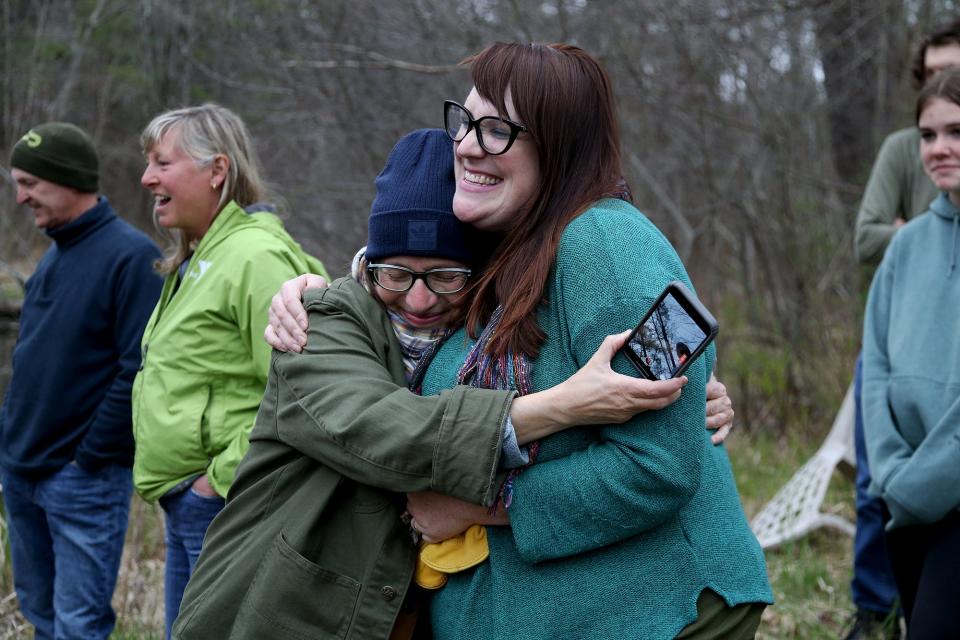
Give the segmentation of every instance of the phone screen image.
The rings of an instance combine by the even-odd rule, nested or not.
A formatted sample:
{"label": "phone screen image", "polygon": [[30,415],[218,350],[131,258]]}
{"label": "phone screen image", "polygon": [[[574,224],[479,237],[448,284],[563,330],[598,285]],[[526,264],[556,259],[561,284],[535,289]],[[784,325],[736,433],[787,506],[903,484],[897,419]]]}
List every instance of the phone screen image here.
{"label": "phone screen image", "polygon": [[651,311],[629,340],[628,346],[636,357],[635,362],[643,363],[655,379],[668,379],[674,377],[692,357],[696,357],[709,336],[677,299],[672,290],[668,290],[657,305]]}

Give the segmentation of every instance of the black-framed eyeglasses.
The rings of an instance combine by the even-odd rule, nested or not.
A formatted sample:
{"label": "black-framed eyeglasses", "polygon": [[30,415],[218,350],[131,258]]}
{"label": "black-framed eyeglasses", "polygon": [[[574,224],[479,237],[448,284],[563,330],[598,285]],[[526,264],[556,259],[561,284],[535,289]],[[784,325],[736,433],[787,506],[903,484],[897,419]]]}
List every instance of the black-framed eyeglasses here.
{"label": "black-framed eyeglasses", "polygon": [[458,142],[462,141],[472,129],[476,131],[479,144],[484,151],[491,155],[500,155],[508,151],[520,133],[528,131],[527,127],[518,123],[502,118],[494,116],[486,116],[476,119],[472,115],[465,107],[454,101],[446,100],[444,104],[444,121],[446,134],[454,141]]}
{"label": "black-framed eyeglasses", "polygon": [[400,293],[404,293],[410,290],[418,279],[422,279],[429,290],[437,295],[445,295],[457,293],[464,289],[472,273],[469,268],[449,267],[431,269],[420,273],[399,265],[381,264],[369,264],[366,269],[376,284],[387,290]]}

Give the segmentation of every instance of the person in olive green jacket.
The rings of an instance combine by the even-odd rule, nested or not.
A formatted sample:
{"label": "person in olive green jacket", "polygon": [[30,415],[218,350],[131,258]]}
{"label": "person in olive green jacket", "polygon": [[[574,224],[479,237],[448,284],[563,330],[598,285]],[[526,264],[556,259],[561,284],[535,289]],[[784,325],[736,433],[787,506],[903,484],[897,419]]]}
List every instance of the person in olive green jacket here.
{"label": "person in olive green jacket", "polygon": [[514,399],[514,392],[458,387],[430,398],[413,395],[433,349],[459,322],[463,289],[481,257],[475,234],[456,220],[451,212],[454,187],[449,141],[441,130],[420,130],[399,141],[376,182],[378,190],[369,225],[368,245],[355,262],[354,277],[336,280],[329,289],[306,291],[305,300],[311,328],[304,353],[275,353],[266,392],[251,437],[251,449],[241,465],[224,510],[212,523],[173,632],[175,638],[381,638],[410,637],[418,603],[411,581],[417,547],[405,520],[403,491],[440,491],[476,504],[492,505],[504,476],[500,464],[521,465],[524,453],[517,445],[576,424],[625,420],[638,411],[662,407],[677,399],[684,379],[656,383],[613,374],[608,362],[625,335],[608,340],[595,359],[571,379],[548,391]]}
{"label": "person in olive green jacket", "polygon": [[168,637],[185,585],[199,554],[203,536],[210,521],[221,508],[239,463],[248,448],[248,436],[266,383],[270,352],[260,338],[272,294],[280,283],[307,268],[324,268],[289,237],[278,218],[254,203],[264,194],[259,171],[244,124],[235,114],[214,104],[160,114],[145,129],[142,140],[148,163],[141,182],[155,196],[155,215],[159,224],[176,232],[178,243],[172,255],[158,265],[166,278],[160,299],[146,327],[142,343],[142,363],[133,388],[133,420],[136,448],[133,475],[136,490],[148,501],[159,500],[166,514],[165,605]]}

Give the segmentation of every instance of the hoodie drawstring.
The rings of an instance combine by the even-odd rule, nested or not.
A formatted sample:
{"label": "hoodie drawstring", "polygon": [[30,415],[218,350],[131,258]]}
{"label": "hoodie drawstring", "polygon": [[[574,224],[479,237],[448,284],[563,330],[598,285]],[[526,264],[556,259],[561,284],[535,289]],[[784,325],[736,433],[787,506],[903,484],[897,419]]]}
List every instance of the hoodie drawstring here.
{"label": "hoodie drawstring", "polygon": [[953,226],[951,255],[951,259],[947,275],[950,279],[955,268],[957,259],[957,238],[958,226],[960,226],[960,213],[956,213],[953,218],[954,222]]}

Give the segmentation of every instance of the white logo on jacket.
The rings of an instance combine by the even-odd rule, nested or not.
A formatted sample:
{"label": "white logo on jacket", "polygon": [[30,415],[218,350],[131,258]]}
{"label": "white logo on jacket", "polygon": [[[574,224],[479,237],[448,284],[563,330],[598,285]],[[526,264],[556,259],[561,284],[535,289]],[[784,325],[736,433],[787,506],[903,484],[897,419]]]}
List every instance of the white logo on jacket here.
{"label": "white logo on jacket", "polygon": [[196,264],[199,270],[193,269],[188,273],[187,278],[193,278],[199,280],[206,272],[212,265],[211,261],[198,260]]}

